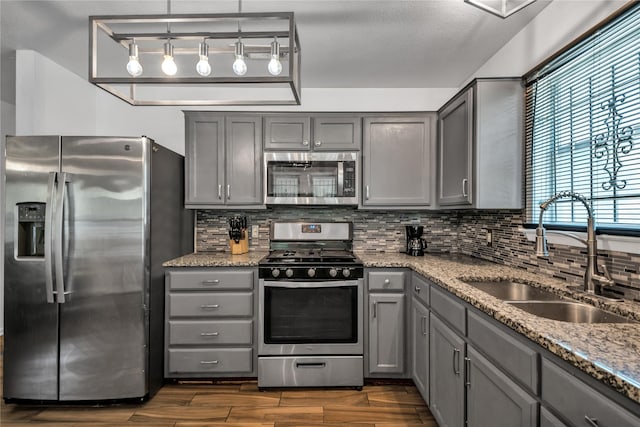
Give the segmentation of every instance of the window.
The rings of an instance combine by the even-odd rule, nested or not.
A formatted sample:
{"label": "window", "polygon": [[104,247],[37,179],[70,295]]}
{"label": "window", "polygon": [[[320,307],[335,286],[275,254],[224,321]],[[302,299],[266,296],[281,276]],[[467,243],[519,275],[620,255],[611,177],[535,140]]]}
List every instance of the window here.
{"label": "window", "polygon": [[[526,76],[526,142],[527,222],[537,223],[540,212],[539,204],[556,193],[568,190],[583,195],[592,206],[597,226],[614,229],[635,234],[640,230],[640,4],[636,3],[621,14],[576,44]],[[562,226],[586,226],[587,212],[580,202],[567,198],[550,205],[544,215],[544,223]]]}

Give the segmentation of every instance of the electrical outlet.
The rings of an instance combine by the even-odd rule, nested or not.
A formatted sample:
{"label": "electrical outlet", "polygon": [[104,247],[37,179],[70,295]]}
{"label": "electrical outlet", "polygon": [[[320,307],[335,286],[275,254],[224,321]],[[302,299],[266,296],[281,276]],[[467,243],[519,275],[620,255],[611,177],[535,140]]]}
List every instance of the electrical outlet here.
{"label": "electrical outlet", "polygon": [[259,225],[252,225],[251,228],[251,239],[257,241],[259,237]]}
{"label": "electrical outlet", "polygon": [[491,229],[487,229],[486,236],[486,243],[488,247],[492,247],[493,241],[492,231]]}

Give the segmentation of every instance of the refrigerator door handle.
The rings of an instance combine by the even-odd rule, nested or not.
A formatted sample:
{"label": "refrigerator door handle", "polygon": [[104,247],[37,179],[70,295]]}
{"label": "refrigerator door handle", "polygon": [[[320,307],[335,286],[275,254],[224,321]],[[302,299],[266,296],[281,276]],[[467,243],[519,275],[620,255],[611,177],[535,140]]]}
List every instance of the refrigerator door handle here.
{"label": "refrigerator door handle", "polygon": [[54,303],[53,279],[52,246],[52,225],[53,209],[55,200],[54,198],[55,184],[57,176],[57,172],[49,172],[48,182],[47,197],[45,208],[45,221],[44,250],[45,272],[45,283],[47,303]]}
{"label": "refrigerator door handle", "polygon": [[63,172],[59,175],[56,198],[55,208],[55,232],[53,244],[55,248],[54,255],[54,260],[56,280],[56,303],[65,303],[65,288],[64,279],[63,256],[63,221],[64,203],[66,192],[66,185],[69,180],[69,174]]}

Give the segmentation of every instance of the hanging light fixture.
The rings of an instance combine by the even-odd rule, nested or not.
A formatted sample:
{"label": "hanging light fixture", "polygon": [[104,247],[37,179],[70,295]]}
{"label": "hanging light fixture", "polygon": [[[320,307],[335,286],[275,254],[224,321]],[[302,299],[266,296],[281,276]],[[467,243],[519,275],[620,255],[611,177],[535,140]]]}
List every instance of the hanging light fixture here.
{"label": "hanging light fixture", "polygon": [[271,75],[276,76],[281,74],[282,70],[282,65],[279,59],[280,53],[280,47],[276,37],[274,37],[274,41],[271,44],[270,60],[268,64],[268,70]]}
{"label": "hanging light fixture", "polygon": [[198,74],[204,77],[208,76],[212,73],[212,68],[209,62],[209,57],[208,59],[209,51],[209,47],[205,40],[199,44],[199,60],[196,65],[196,70]]}
{"label": "hanging light fixture", "polygon": [[[537,0],[464,0],[465,2],[492,14],[504,19],[536,1]],[[487,3],[496,4],[494,3],[499,3],[500,8],[499,9]]]}
{"label": "hanging light fixture", "polygon": [[129,74],[134,77],[137,77],[141,75],[143,71],[143,68],[139,61],[138,52],[138,47],[134,40],[132,40],[128,47],[129,51],[129,61],[126,66],[126,69]]}
{"label": "hanging light fixture", "polygon": [[[89,81],[132,105],[300,105],[300,87],[301,51],[293,12],[268,13],[264,12],[244,13],[240,1],[237,13],[203,14],[172,14],[168,0],[166,15],[115,15],[90,17],[90,58]],[[182,66],[184,57],[191,57],[196,66]],[[213,62],[217,63],[214,76],[212,69]],[[229,31],[230,27],[237,27],[237,31]],[[265,65],[253,67],[263,61]]]}

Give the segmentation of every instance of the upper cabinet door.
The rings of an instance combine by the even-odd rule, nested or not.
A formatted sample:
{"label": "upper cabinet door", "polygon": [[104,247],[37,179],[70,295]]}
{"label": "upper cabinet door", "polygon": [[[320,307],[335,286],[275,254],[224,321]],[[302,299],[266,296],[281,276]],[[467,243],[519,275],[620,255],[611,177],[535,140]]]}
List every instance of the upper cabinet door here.
{"label": "upper cabinet door", "polygon": [[257,205],[263,203],[262,192],[262,118],[258,116],[227,116],[225,120],[226,181],[225,198],[227,205],[243,205],[250,204]]}
{"label": "upper cabinet door", "polygon": [[310,139],[310,116],[298,116],[294,115],[288,116],[282,115],[264,116],[264,148],[267,150],[279,150],[300,151],[309,150],[311,146]]}
{"label": "upper cabinet door", "polygon": [[314,151],[360,151],[362,140],[361,116],[337,115],[315,115],[313,118],[313,138],[312,143]]}
{"label": "upper cabinet door", "polygon": [[439,115],[439,172],[438,203],[443,206],[450,205],[467,205],[473,203],[473,88],[470,88],[451,102]]}
{"label": "upper cabinet door", "polygon": [[416,114],[418,115],[367,117],[364,120],[363,157],[363,206],[400,208],[407,207],[423,207],[430,206],[432,202],[432,187],[435,162],[434,130],[435,114]]}
{"label": "upper cabinet door", "polygon": [[213,205],[224,204],[224,116],[207,113],[185,113],[185,187],[185,205]]}

